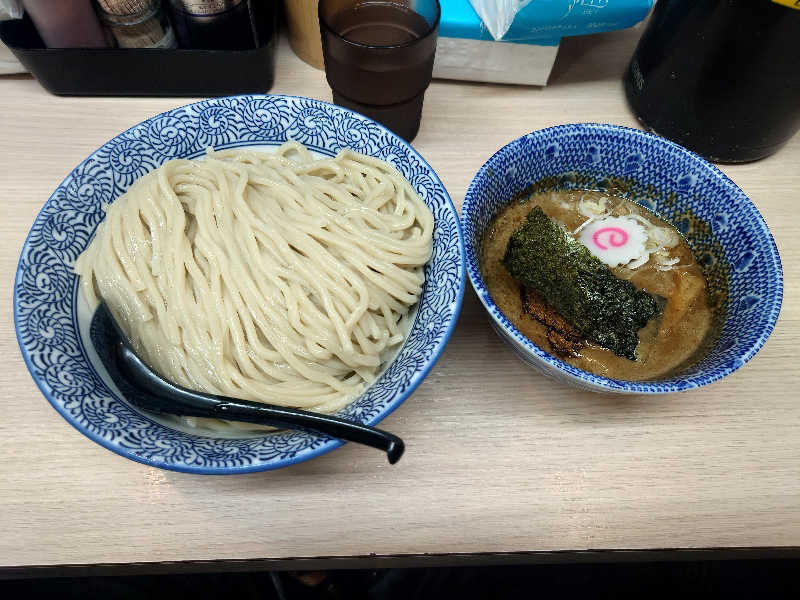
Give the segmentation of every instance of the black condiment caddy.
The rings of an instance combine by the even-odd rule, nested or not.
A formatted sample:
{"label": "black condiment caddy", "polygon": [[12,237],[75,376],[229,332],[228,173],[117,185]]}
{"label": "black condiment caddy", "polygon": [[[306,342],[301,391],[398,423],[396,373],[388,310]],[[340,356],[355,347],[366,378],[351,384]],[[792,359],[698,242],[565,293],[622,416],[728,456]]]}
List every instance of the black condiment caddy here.
{"label": "black condiment caddy", "polygon": [[269,1],[270,8],[261,11],[254,20],[259,45],[255,48],[243,50],[207,50],[203,49],[115,48],[88,49],[74,48],[47,48],[29,18],[0,22],[0,39],[44,88],[56,95],[114,96],[216,96],[243,93],[263,93],[269,91],[274,81],[274,64],[277,33],[276,12]]}

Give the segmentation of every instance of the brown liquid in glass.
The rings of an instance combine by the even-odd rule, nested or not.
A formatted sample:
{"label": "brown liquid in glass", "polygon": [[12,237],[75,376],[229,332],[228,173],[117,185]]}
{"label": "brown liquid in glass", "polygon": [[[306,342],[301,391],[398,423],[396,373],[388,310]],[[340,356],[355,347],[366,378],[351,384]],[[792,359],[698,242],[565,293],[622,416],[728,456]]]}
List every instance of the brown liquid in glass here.
{"label": "brown liquid in glass", "polygon": [[332,28],[343,37],[350,41],[366,45],[381,46],[395,46],[404,44],[420,38],[428,31],[429,26],[425,19],[416,13],[405,7],[397,4],[380,2],[357,5],[336,15],[332,21]]}

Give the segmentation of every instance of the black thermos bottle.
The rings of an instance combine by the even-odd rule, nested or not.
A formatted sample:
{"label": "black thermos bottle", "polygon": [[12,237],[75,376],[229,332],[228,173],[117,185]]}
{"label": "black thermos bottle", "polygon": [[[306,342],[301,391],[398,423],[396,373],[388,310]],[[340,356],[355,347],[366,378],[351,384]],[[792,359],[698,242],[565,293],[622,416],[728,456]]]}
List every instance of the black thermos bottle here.
{"label": "black thermos bottle", "polygon": [[631,61],[624,82],[628,101],[644,127],[670,139],[715,162],[744,162],[756,160],[774,153],[800,129],[800,0],[659,0]]}

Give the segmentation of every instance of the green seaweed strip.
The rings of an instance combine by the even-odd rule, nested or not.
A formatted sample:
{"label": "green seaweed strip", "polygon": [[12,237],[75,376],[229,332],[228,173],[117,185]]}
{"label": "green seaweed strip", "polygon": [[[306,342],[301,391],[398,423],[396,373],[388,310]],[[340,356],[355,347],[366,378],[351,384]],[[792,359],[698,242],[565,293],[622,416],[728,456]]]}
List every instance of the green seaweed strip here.
{"label": "green seaweed strip", "polygon": [[546,216],[540,207],[535,207],[529,214],[524,224],[512,234],[502,262],[511,275],[524,286],[534,289],[563,317],[587,339],[628,359],[635,360],[638,341],[638,331],[660,312],[656,299],[646,292],[639,290],[630,282],[616,277],[605,264],[591,254],[589,250]]}

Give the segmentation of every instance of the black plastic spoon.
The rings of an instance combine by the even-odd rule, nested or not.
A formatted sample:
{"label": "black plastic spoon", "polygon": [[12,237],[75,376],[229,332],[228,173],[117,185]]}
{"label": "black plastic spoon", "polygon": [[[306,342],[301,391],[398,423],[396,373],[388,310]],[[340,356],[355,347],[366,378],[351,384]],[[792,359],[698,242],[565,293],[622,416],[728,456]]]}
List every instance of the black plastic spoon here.
{"label": "black plastic spoon", "polygon": [[183,416],[203,417],[245,422],[325,435],[370,446],[386,451],[390,465],[396,463],[404,453],[404,444],[401,438],[382,430],[330,415],[202,393],[183,388],[164,379],[152,370],[136,353],[106,305],[101,303],[92,318],[90,329],[91,340],[101,360],[113,381],[130,403],[146,411]]}

